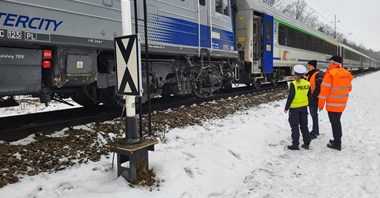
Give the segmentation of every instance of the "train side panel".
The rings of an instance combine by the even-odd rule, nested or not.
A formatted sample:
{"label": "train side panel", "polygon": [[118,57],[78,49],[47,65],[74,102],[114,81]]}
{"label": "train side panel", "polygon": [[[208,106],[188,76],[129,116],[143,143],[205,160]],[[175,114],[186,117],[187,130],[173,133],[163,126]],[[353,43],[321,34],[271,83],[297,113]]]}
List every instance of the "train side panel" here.
{"label": "train side panel", "polygon": [[[25,78],[21,76],[17,82],[21,85],[27,84],[33,79],[33,88],[12,91],[0,88],[0,96],[12,96],[18,94],[23,94],[44,95],[78,98],[82,101],[90,99],[97,103],[101,101],[99,97],[112,97],[116,83],[115,78],[115,68],[113,48],[113,38],[121,35],[121,19],[120,0],[84,0],[80,1],[72,0],[57,0],[53,1],[43,0],[5,0],[0,2],[0,45],[1,51],[17,51],[27,57],[23,62],[8,59],[6,64],[0,65],[0,73],[9,74],[28,70],[24,68],[29,58],[33,60],[33,72],[31,79]],[[216,65],[222,69],[230,70],[230,64],[229,59],[236,60],[237,54],[234,50],[234,36],[231,17],[232,13],[230,3],[225,1],[208,1],[188,0],[184,1],[170,0],[166,1],[158,0],[148,1],[148,17],[149,49],[151,58],[158,61],[152,63],[152,76],[156,93],[159,94],[163,85],[169,83],[181,90],[168,90],[172,93],[189,93],[190,86],[186,86],[186,91],[179,84],[190,84],[189,74],[177,72],[189,71],[189,67],[200,66],[201,51],[204,56],[211,56]],[[143,1],[137,1],[139,24],[139,30],[144,46],[143,11]],[[14,84],[16,77],[5,78],[3,84]],[[51,57],[47,59],[43,58],[44,50],[51,50]],[[35,51],[39,54],[32,57],[28,55]],[[219,74],[214,76],[213,82],[220,82],[216,78]],[[50,66],[43,66],[46,62]],[[134,11],[131,15],[134,19]]]}
{"label": "train side panel", "polygon": [[[81,46],[113,49],[113,44],[112,40],[116,36],[121,35],[121,25],[120,1],[110,1],[114,3],[108,4],[104,1],[99,2],[95,0],[78,1],[64,0],[55,1],[39,0],[35,0],[31,1],[23,0],[12,1],[8,0],[1,1],[0,13],[1,17],[0,19],[1,29],[7,31],[7,36],[2,37],[2,42],[9,42],[14,46],[17,44],[26,44],[37,43],[41,45],[66,45]],[[13,30],[17,34],[11,35]]]}

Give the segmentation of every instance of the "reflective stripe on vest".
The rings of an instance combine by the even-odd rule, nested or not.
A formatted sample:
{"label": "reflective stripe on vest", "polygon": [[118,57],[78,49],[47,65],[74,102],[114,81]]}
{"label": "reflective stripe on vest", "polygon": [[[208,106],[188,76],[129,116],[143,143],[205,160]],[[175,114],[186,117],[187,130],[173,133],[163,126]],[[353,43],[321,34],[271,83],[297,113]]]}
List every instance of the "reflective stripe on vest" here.
{"label": "reflective stripe on vest", "polygon": [[335,103],[326,103],[327,106],[336,107],[345,107],[346,105],[346,103],[339,103],[341,104]]}
{"label": "reflective stripe on vest", "polygon": [[293,100],[290,106],[290,108],[296,108],[308,106],[308,94],[307,96],[310,87],[310,83],[306,80],[302,79],[301,80],[298,84],[295,80],[291,83],[294,85],[295,91],[295,95]]}
{"label": "reflective stripe on vest", "polygon": [[329,87],[333,86],[329,83],[323,82],[322,81],[321,86],[325,86]]}
{"label": "reflective stripe on vest", "polygon": [[349,97],[349,94],[344,94],[342,95],[329,95],[328,98],[335,98],[336,99],[341,98],[345,98]]}
{"label": "reflective stripe on vest", "polygon": [[343,90],[348,89],[352,86],[343,86],[339,87],[335,87],[331,88],[332,91],[337,90]]}

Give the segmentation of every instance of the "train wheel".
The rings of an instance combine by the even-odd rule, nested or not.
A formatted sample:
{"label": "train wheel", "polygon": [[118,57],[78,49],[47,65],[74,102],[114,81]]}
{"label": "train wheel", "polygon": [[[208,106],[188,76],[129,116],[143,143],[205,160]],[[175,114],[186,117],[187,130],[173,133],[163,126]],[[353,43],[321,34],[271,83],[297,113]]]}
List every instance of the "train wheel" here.
{"label": "train wheel", "polygon": [[204,91],[206,90],[202,88],[202,87],[194,85],[192,89],[192,92],[195,97],[200,98],[206,98],[210,96],[211,94],[211,92]]}
{"label": "train wheel", "polygon": [[278,80],[274,79],[270,82],[274,85],[273,86],[277,87],[278,83]]}
{"label": "train wheel", "polygon": [[[97,97],[98,103],[101,102],[106,106],[113,108],[121,108],[125,105],[124,104],[123,96],[117,95],[114,87],[109,87],[106,89],[97,89]],[[94,101],[93,99],[92,101]]]}
{"label": "train wheel", "polygon": [[233,87],[232,82],[227,82],[229,83],[225,83],[223,86],[223,89],[226,90],[231,90]]}
{"label": "train wheel", "polygon": [[260,89],[261,85],[261,83],[257,81],[254,81],[252,84],[252,86],[256,89]]}
{"label": "train wheel", "polygon": [[94,92],[91,86],[87,86],[89,87],[82,87],[79,91],[72,94],[71,97],[75,102],[83,106],[84,107],[93,107],[98,105],[99,103],[99,101],[96,101],[94,97],[93,98]]}

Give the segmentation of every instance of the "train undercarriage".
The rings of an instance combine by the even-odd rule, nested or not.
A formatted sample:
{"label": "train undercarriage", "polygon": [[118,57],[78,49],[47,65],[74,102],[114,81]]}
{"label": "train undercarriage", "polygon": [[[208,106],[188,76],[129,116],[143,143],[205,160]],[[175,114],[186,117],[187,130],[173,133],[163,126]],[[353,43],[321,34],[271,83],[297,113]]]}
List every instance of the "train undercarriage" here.
{"label": "train undercarriage", "polygon": [[[121,97],[116,94],[116,68],[113,51],[99,51],[88,49],[68,48],[58,47],[50,50],[29,49],[41,53],[52,53],[47,57],[41,56],[39,63],[49,61],[52,66],[44,68],[44,65],[32,65],[28,69],[41,71],[40,77],[38,73],[28,78],[15,76],[7,80],[4,85],[12,88],[5,93],[1,93],[0,107],[17,105],[17,101],[12,98],[16,95],[29,95],[40,98],[40,102],[48,104],[52,100],[69,104],[64,99],[71,98],[80,105],[88,107],[101,104],[117,107],[123,105]],[[283,71],[274,72],[275,75],[258,75],[253,73],[250,67],[238,61],[237,58],[225,58],[213,57],[206,51],[198,56],[172,56],[152,55],[149,60],[150,92],[151,98],[159,97],[182,96],[192,94],[196,97],[201,98],[206,98],[222,90],[232,89],[233,84],[244,84],[258,88],[262,83],[269,82],[276,84],[282,77]],[[143,87],[145,91],[148,85],[146,79],[147,75],[145,62],[143,62]],[[30,82],[34,82],[33,86],[27,89],[21,87]],[[25,57],[27,62],[28,50],[23,48]],[[147,94],[143,94],[143,102],[148,101]],[[15,72],[8,68],[5,75]],[[17,48],[11,48],[15,51],[20,52]],[[1,48],[9,51],[10,48]],[[20,90],[15,91],[18,87]]]}

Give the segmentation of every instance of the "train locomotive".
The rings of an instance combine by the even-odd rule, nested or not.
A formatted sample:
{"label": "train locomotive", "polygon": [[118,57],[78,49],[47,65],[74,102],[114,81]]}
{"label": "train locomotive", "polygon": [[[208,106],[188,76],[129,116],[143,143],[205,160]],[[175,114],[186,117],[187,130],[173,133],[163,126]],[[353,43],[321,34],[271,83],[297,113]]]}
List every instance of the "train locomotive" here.
{"label": "train locomotive", "polygon": [[[326,67],[328,57],[338,53],[344,57],[344,66],[353,69],[379,68],[379,62],[347,46],[341,44],[334,39],[255,0],[147,0],[147,10],[149,61],[142,64],[150,66],[149,73],[143,69],[143,87],[150,87],[151,97],[194,94],[196,97],[205,98],[223,89],[231,89],[234,83],[243,84],[257,88],[264,83],[276,84],[291,75],[292,66],[296,64],[305,64],[308,60],[316,59],[321,67]],[[100,104],[111,105],[120,105],[120,100],[116,93],[115,57],[113,39],[122,35],[120,0],[1,0],[0,5],[0,106],[7,106],[16,95],[31,95],[39,98],[42,103],[69,98],[84,106],[91,106]],[[144,26],[143,1],[137,0],[139,36],[144,39]],[[145,80],[149,74],[151,80],[148,84]],[[144,101],[148,99],[144,93]],[[144,51],[141,52],[144,60]],[[135,15],[133,9],[132,19]]]}

